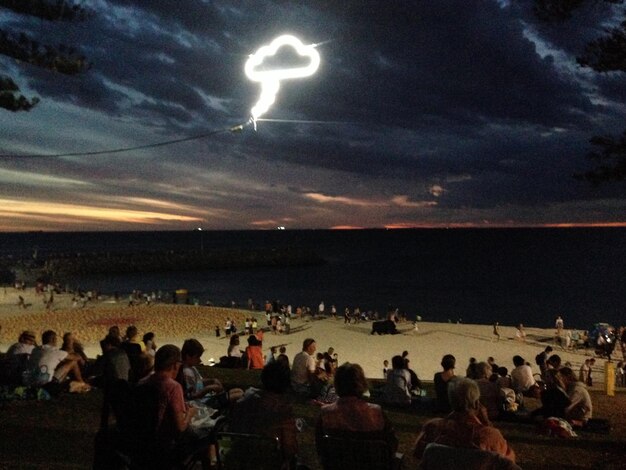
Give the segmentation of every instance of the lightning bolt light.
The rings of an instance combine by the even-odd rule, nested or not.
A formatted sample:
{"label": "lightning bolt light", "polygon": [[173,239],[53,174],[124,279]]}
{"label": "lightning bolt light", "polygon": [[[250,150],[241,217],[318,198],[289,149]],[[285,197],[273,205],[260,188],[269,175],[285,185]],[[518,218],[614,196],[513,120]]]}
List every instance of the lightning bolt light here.
{"label": "lightning bolt light", "polygon": [[[266,113],[275,101],[282,80],[308,77],[316,72],[320,63],[320,57],[314,45],[305,45],[297,38],[291,35],[284,35],[276,38],[269,45],[260,47],[257,52],[251,55],[245,65],[245,73],[250,80],[261,83],[261,94],[258,101],[251,111],[251,119],[254,123],[259,117]],[[256,70],[267,57],[274,56],[280,48],[286,46],[291,47],[302,57],[310,58],[307,66],[268,70]]]}

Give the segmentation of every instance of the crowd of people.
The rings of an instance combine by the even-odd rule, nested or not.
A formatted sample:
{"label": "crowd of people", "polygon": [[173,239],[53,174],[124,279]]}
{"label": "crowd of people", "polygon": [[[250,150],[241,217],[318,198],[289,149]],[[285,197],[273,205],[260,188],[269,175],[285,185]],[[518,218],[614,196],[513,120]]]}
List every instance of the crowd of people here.
{"label": "crowd of people", "polygon": [[[512,358],[513,367],[509,374],[508,368],[496,364],[494,357],[489,357],[486,361],[478,362],[472,357],[466,370],[465,377],[475,381],[480,391],[480,402],[486,418],[491,421],[502,419],[537,419],[554,417],[565,419],[575,427],[584,427],[592,419],[593,407],[586,385],[591,385],[590,378],[594,360],[589,358],[581,367],[580,374],[576,374],[570,364],[561,364],[561,358],[556,354],[550,354],[554,350],[549,345],[535,357],[535,361],[540,373],[535,374],[530,363],[518,354]],[[436,408],[443,413],[451,411],[447,390],[452,382],[458,378],[455,374],[456,359],[449,354],[442,357],[441,365],[443,370],[434,375],[436,398]],[[528,415],[518,412],[524,410],[524,397],[530,397],[541,400],[542,406]]]}
{"label": "crowd of people", "polygon": [[[414,455],[420,459],[431,442],[461,448],[475,448],[494,452],[515,463],[515,452],[493,423],[503,419],[538,420],[559,417],[577,428],[585,428],[593,417],[593,405],[587,387],[593,385],[594,359],[589,357],[576,371],[548,346],[537,354],[534,365],[518,354],[511,358],[511,371],[489,356],[484,362],[471,358],[463,375],[457,375],[456,357],[448,353],[441,360],[442,370],[433,376],[435,395],[428,397],[406,351],[384,361],[384,382],[379,389],[369,389],[362,367],[352,363],[340,364],[333,347],[321,352],[314,338],[306,338],[291,362],[285,345],[273,346],[264,354],[263,346],[264,334],[279,334],[280,314],[272,311],[266,327],[259,328],[255,318],[247,318],[240,331],[229,318],[223,328],[229,345],[218,365],[261,370],[261,388],[226,388],[215,377],[203,377],[199,369],[205,347],[195,338],[186,339],[180,347],[170,344],[158,347],[154,333],[140,335],[137,327],[129,325],[123,335],[117,326],[112,326],[100,343],[103,352],[94,363],[88,361],[77,338],[71,333],[64,333],[62,343],[54,330],[44,331],[39,347],[34,332],[24,331],[6,353],[2,364],[3,378],[22,384],[41,387],[53,394],[63,391],[87,392],[94,386],[103,388],[105,397],[119,423],[133,423],[130,433],[150,436],[149,452],[141,455],[154,469],[199,452],[208,462],[217,460],[215,431],[221,415],[231,432],[259,434],[279,438],[285,468],[293,467],[298,460],[297,423],[292,403],[299,400],[316,404],[321,408],[316,424],[316,443],[323,461],[325,436],[360,436],[385,441],[394,453],[398,444],[392,425],[381,406],[425,410],[440,415],[426,423],[416,437]],[[120,382],[128,385],[133,397],[153,397],[132,408],[116,406],[115,388]],[[530,413],[525,408],[525,398],[539,399],[542,405]],[[624,365],[621,361],[617,367],[618,385],[624,385]],[[321,303],[317,314],[326,314]]]}

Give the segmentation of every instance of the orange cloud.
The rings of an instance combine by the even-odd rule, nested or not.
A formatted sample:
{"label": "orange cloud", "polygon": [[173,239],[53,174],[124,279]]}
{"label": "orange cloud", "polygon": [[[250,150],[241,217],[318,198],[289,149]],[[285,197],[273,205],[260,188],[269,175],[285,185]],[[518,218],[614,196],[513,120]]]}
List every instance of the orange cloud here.
{"label": "orange cloud", "polygon": [[400,195],[392,198],[392,202],[396,205],[401,207],[412,208],[422,208],[436,206],[438,203],[435,201],[409,201],[408,196],[404,195]]}
{"label": "orange cloud", "polygon": [[341,196],[328,196],[323,194],[317,193],[305,193],[306,197],[320,203],[333,203],[337,204],[353,206],[370,207],[378,207],[385,206],[388,204],[383,202],[369,201],[361,199],[352,198]]}
{"label": "orange cloud", "polygon": [[79,221],[74,219],[87,219],[96,221],[142,223],[152,224],[164,221],[175,221],[184,222],[201,221],[201,218],[171,213],[163,212],[131,210],[68,204],[32,201],[22,201],[6,199],[0,199],[0,216],[10,218],[38,218],[43,220],[53,216],[77,222]]}

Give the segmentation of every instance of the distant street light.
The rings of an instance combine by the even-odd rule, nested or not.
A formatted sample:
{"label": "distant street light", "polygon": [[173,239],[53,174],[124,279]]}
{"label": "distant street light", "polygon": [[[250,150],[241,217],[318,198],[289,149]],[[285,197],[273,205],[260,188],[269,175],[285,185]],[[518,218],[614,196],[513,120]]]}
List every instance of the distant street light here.
{"label": "distant street light", "polygon": [[198,231],[200,232],[200,250],[202,256],[204,253],[203,236],[202,231],[204,230],[200,227],[198,227],[197,230]]}

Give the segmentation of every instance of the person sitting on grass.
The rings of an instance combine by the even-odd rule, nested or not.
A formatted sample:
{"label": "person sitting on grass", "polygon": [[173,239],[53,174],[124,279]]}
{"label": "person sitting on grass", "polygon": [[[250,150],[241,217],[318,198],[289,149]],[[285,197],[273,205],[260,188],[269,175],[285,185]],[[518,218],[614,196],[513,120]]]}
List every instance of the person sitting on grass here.
{"label": "person sitting on grass", "polygon": [[130,363],[127,354],[120,348],[121,341],[119,336],[108,335],[99,342],[103,353],[101,357],[103,379],[105,384],[111,384],[118,380],[129,381],[130,371]]}
{"label": "person sitting on grass", "polygon": [[192,400],[201,399],[210,407],[218,409],[226,407],[231,403],[237,401],[243,394],[243,390],[236,388],[226,391],[219,380],[210,378],[203,378],[195,366],[201,365],[201,357],[204,352],[204,348],[198,340],[194,339],[186,339],[181,350],[183,365],[177,379],[182,386],[185,393],[186,400]]}
{"label": "person sitting on grass", "polygon": [[496,382],[490,380],[492,373],[491,366],[486,362],[478,362],[476,366],[476,371],[478,378],[476,382],[480,390],[480,403],[486,408],[488,416],[490,420],[495,420],[499,418],[502,402],[499,388]]}
{"label": "person sitting on grass", "polygon": [[546,418],[550,417],[565,418],[565,413],[566,409],[570,404],[570,400],[566,391],[566,387],[563,381],[559,370],[555,369],[546,369],[546,389],[541,392],[541,400],[542,406],[531,413],[532,417],[540,416]]}
{"label": "person sitting on grass", "polygon": [[7,356],[25,354],[29,357],[33,350],[36,346],[36,340],[35,333],[29,330],[27,330],[22,332],[18,338],[17,342],[10,346],[6,353]]}
{"label": "person sitting on grass", "polygon": [[155,333],[151,332],[150,332],[143,334],[143,338],[142,340],[146,348],[146,349],[145,353],[153,357],[156,353],[157,347],[155,340]]}
{"label": "person sitting on grass", "polygon": [[428,444],[433,442],[453,447],[479,449],[494,452],[510,460],[515,463],[515,453],[498,429],[492,426],[488,421],[484,407],[480,403],[480,390],[475,381],[465,378],[458,378],[450,382],[448,389],[449,393],[449,399],[453,412],[445,418],[435,418],[425,423],[415,443],[414,454],[416,458],[421,459]]}
{"label": "person sitting on grass", "polygon": [[442,357],[441,364],[443,371],[441,372],[437,372],[434,376],[434,384],[436,396],[436,400],[435,407],[437,412],[447,413],[451,411],[447,390],[450,380],[455,378],[454,369],[455,371],[456,360],[454,356],[450,354],[447,354]]}
{"label": "person sitting on grass", "polygon": [[[281,361],[274,361],[263,368],[261,374],[262,390],[251,387],[247,389],[242,399],[235,403],[230,419],[228,431],[237,433],[256,434],[273,438],[278,438],[282,455],[283,461],[279,468],[294,468],[298,447],[296,422],[292,405],[286,395],[290,387],[290,369]],[[244,458],[249,449],[231,449],[230,455],[236,458]]]}
{"label": "person sitting on grass", "polygon": [[322,406],[316,427],[316,442],[319,453],[324,435],[353,438],[379,439],[388,443],[392,453],[396,453],[398,442],[391,423],[379,405],[367,402],[363,398],[363,394],[369,389],[362,367],[357,364],[346,363],[337,368],[335,375],[335,386],[339,399],[334,403]]}
{"label": "person sitting on grass", "polygon": [[403,406],[410,406],[412,401],[411,392],[411,379],[409,371],[405,367],[405,362],[401,355],[392,356],[392,369],[387,373],[386,381],[381,398],[383,402],[390,405]]}
{"label": "person sitting on grass", "polygon": [[188,406],[185,402],[183,389],[176,379],[182,364],[180,349],[174,345],[168,344],[158,348],[154,358],[155,372],[143,383],[137,386],[134,392],[134,406],[129,412],[133,415],[131,432],[135,443],[138,447],[135,452],[142,468],[177,468],[176,464],[183,461],[190,454],[201,453],[208,460],[210,455],[209,450],[211,443],[210,433],[199,434],[191,429],[191,421],[197,412],[197,408]]}
{"label": "person sitting on grass", "polygon": [[570,367],[564,367],[559,370],[560,377],[561,377],[570,401],[570,403],[565,409],[565,417],[573,426],[580,427],[585,425],[592,417],[593,406],[590,395],[585,385],[577,379],[576,375]]}
{"label": "person sitting on grass", "polygon": [[298,395],[309,398],[316,397],[319,390],[315,390],[314,385],[317,383],[315,358],[314,355],[316,351],[316,342],[313,338],[308,338],[303,341],[302,351],[294,356],[291,372],[291,382],[293,391]]}
{"label": "person sitting on grass", "polygon": [[553,353],[546,361],[546,368],[542,376],[543,382],[546,387],[550,385],[550,381],[555,377],[553,373],[548,373],[551,371],[558,371],[562,366],[562,361],[559,355]]}
{"label": "person sitting on grass", "polygon": [[42,345],[34,349],[30,357],[29,366],[33,373],[33,379],[35,384],[45,386],[50,383],[62,383],[71,376],[80,386],[86,390],[88,386],[84,382],[81,371],[79,362],[81,358],[74,353],[70,353],[60,350],[57,346],[57,334],[52,330],[47,330],[42,335]]}
{"label": "person sitting on grass", "polygon": [[126,335],[125,342],[131,344],[138,344],[141,350],[141,353],[145,353],[146,349],[145,343],[139,338],[139,333],[137,327],[133,325],[129,325],[126,330]]}
{"label": "person sitting on grass", "polygon": [[10,346],[3,358],[0,361],[0,377],[1,383],[12,384],[18,384],[22,382],[24,372],[28,370],[29,366],[29,359],[32,352],[36,345],[35,333],[31,331],[27,330],[21,333],[17,342]]}
{"label": "person sitting on grass", "polygon": [[84,371],[87,364],[87,357],[84,351],[82,344],[77,341],[73,333],[67,331],[63,336],[63,340],[62,345],[60,349],[67,352],[69,354],[74,354],[77,358],[81,371],[85,372]]}
{"label": "person sitting on grass", "polygon": [[511,372],[512,389],[517,393],[522,393],[523,395],[528,397],[539,398],[541,389],[534,378],[532,370],[530,366],[526,364],[525,360],[521,356],[517,355],[513,357],[513,362],[515,367]]}

